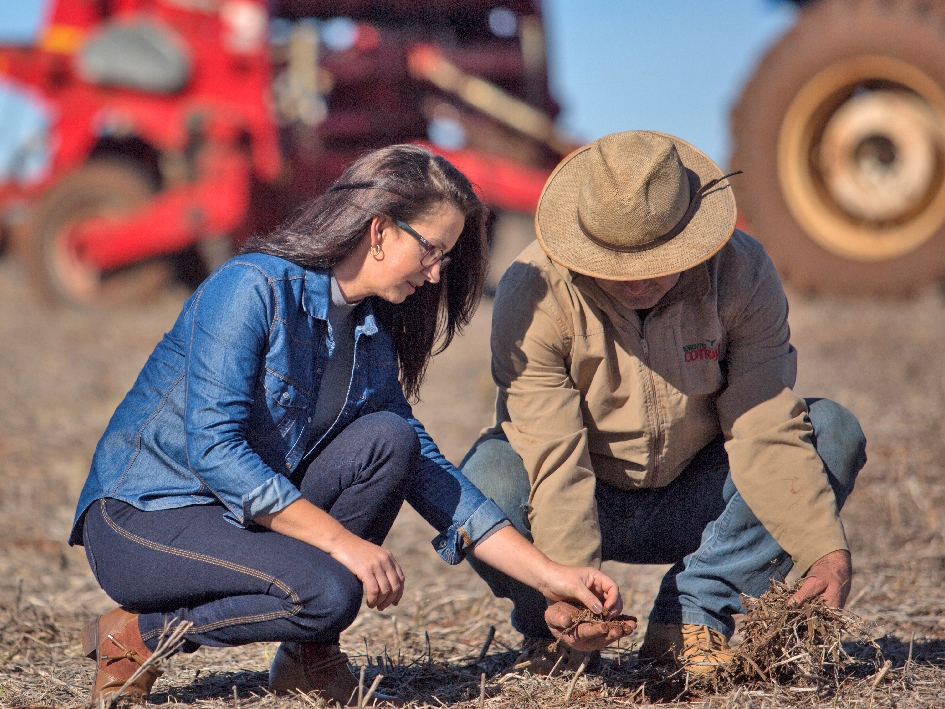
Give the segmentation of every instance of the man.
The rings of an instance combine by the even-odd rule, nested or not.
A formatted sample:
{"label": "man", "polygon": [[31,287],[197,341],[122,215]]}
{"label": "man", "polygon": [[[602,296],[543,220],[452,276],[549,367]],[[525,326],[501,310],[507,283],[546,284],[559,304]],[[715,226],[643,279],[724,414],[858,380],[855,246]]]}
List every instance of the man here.
{"label": "man", "polygon": [[[865,440],[855,417],[836,403],[795,396],[796,352],[789,342],[788,306],[776,271],[760,243],[735,228],[736,209],[728,178],[706,155],[679,138],[653,132],[633,131],[606,136],[573,153],[556,168],[543,190],[536,217],[537,242],[526,249],[501,279],[494,305],[491,364],[498,391],[496,422],[468,453],[462,472],[504,509],[517,528],[555,562],[598,566],[602,560],[673,565],[663,579],[639,654],[656,658],[672,650],[691,672],[705,672],[729,660],[734,613],[744,612],[738,594],[759,595],[795,565],[807,577],[793,599],[796,604],[820,595],[832,606],[843,607],[853,572],[839,511],[865,461]],[[523,658],[536,673],[558,661],[547,640],[571,623],[561,605],[548,608],[541,595],[478,562],[475,567],[496,594],[514,600],[513,624],[525,637]],[[598,648],[614,638],[601,636],[576,645],[583,650]]]}

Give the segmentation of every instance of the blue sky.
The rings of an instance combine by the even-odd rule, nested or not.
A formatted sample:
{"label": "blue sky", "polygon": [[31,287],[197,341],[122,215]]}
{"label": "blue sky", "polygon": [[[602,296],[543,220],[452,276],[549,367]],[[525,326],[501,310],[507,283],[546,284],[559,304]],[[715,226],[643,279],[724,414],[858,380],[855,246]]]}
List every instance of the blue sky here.
{"label": "blue sky", "polygon": [[[611,132],[632,129],[652,129],[672,133],[697,145],[721,164],[729,156],[728,115],[731,106],[760,56],[791,24],[795,12],[792,3],[773,0],[543,0],[552,87],[563,109],[559,120],[564,128],[578,140],[591,140]],[[4,35],[12,31],[25,36],[33,34],[43,0],[0,0]]]}
{"label": "blue sky", "polygon": [[795,13],[793,3],[761,0],[542,0],[553,90],[562,108],[559,123],[579,140],[592,140],[608,133],[632,129],[651,129],[671,133],[697,145],[719,163],[724,163],[729,153],[728,114],[744,83],[767,48],[792,25]]}

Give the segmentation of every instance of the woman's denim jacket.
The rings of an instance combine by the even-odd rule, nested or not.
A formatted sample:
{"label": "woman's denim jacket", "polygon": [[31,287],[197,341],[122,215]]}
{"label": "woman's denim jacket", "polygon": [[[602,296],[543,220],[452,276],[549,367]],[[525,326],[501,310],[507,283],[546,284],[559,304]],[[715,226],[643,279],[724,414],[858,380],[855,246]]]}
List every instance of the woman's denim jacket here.
{"label": "woman's denim jacket", "polygon": [[316,454],[356,417],[379,411],[395,412],[411,423],[420,439],[421,455],[413,482],[408,486],[407,501],[440,532],[433,544],[448,563],[458,563],[472,545],[508,522],[500,510],[446,460],[412,412],[399,383],[399,366],[389,335],[378,327],[368,299],[356,312],[354,364],[346,402],[336,420],[318,440],[311,440],[311,426],[321,375],[334,344],[327,318],[331,276],[325,271],[308,270],[280,258],[256,253],[232,258],[207,279],[186,303],[174,327],[156,347],[128,395],[118,407],[95,451],[90,473],[81,494],[69,544],[82,544],[81,520],[90,504],[103,497],[118,499],[145,511],[222,502],[227,520],[246,527],[258,515],[277,512],[301,496],[292,476],[303,472],[300,462],[309,454]]}

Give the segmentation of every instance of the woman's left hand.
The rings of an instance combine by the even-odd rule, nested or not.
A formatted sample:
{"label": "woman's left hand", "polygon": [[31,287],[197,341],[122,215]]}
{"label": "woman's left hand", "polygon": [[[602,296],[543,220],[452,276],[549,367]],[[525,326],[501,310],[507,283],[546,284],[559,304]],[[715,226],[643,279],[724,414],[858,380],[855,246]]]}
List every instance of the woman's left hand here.
{"label": "woman's left hand", "polygon": [[550,562],[539,581],[537,588],[547,599],[554,601],[576,600],[593,612],[603,615],[610,620],[621,613],[623,605],[618,586],[611,578],[596,568],[567,566]]}
{"label": "woman's left hand", "polygon": [[[610,621],[616,620],[622,610],[622,600],[616,583],[605,574],[593,567],[573,567],[557,565],[558,569],[553,572],[551,583],[542,590],[547,599],[559,602],[550,605],[545,613],[545,621],[555,638],[580,651],[596,651],[635,631],[636,621],[624,618],[617,622],[581,622],[581,608],[571,603],[572,599],[581,601],[588,609]],[[602,606],[598,598],[605,599]]]}
{"label": "woman's left hand", "polygon": [[[537,590],[550,601],[576,601],[585,605],[591,612],[600,614],[609,619],[615,619],[623,609],[623,600],[616,582],[601,570],[586,566],[566,566],[554,562],[542,553],[512,527],[504,527],[475,546],[472,551],[476,558],[509,576]],[[554,634],[557,628],[563,640],[579,650],[583,650],[585,643],[578,637],[572,638],[562,631],[568,627],[571,621],[562,620],[563,625],[557,626],[559,614],[553,613],[550,619],[546,613],[545,619]],[[596,650],[631,632],[632,628],[624,632],[619,632],[611,638],[609,632],[602,638],[593,639],[594,646],[587,649]]]}

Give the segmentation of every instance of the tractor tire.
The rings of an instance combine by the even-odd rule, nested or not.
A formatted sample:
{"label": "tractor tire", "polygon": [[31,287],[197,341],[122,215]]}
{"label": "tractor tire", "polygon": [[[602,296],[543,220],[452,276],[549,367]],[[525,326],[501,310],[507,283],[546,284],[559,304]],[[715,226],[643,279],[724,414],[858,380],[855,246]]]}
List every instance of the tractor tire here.
{"label": "tractor tire", "polygon": [[745,172],[731,181],[745,226],[764,244],[785,280],[803,290],[904,297],[945,278],[945,6],[920,0],[819,0],[804,7],[795,26],[768,52],[743,92],[732,114],[733,147],[731,167]]}
{"label": "tractor tire", "polygon": [[163,258],[156,258],[105,272],[83,259],[70,244],[71,229],[84,219],[106,215],[122,215],[146,204],[154,192],[151,179],[131,164],[114,161],[94,161],[86,164],[61,180],[45,193],[31,211],[30,218],[18,234],[16,247],[41,295],[51,303],[96,308],[113,306],[125,302],[142,300],[153,295],[165,285],[172,273],[169,262]]}

